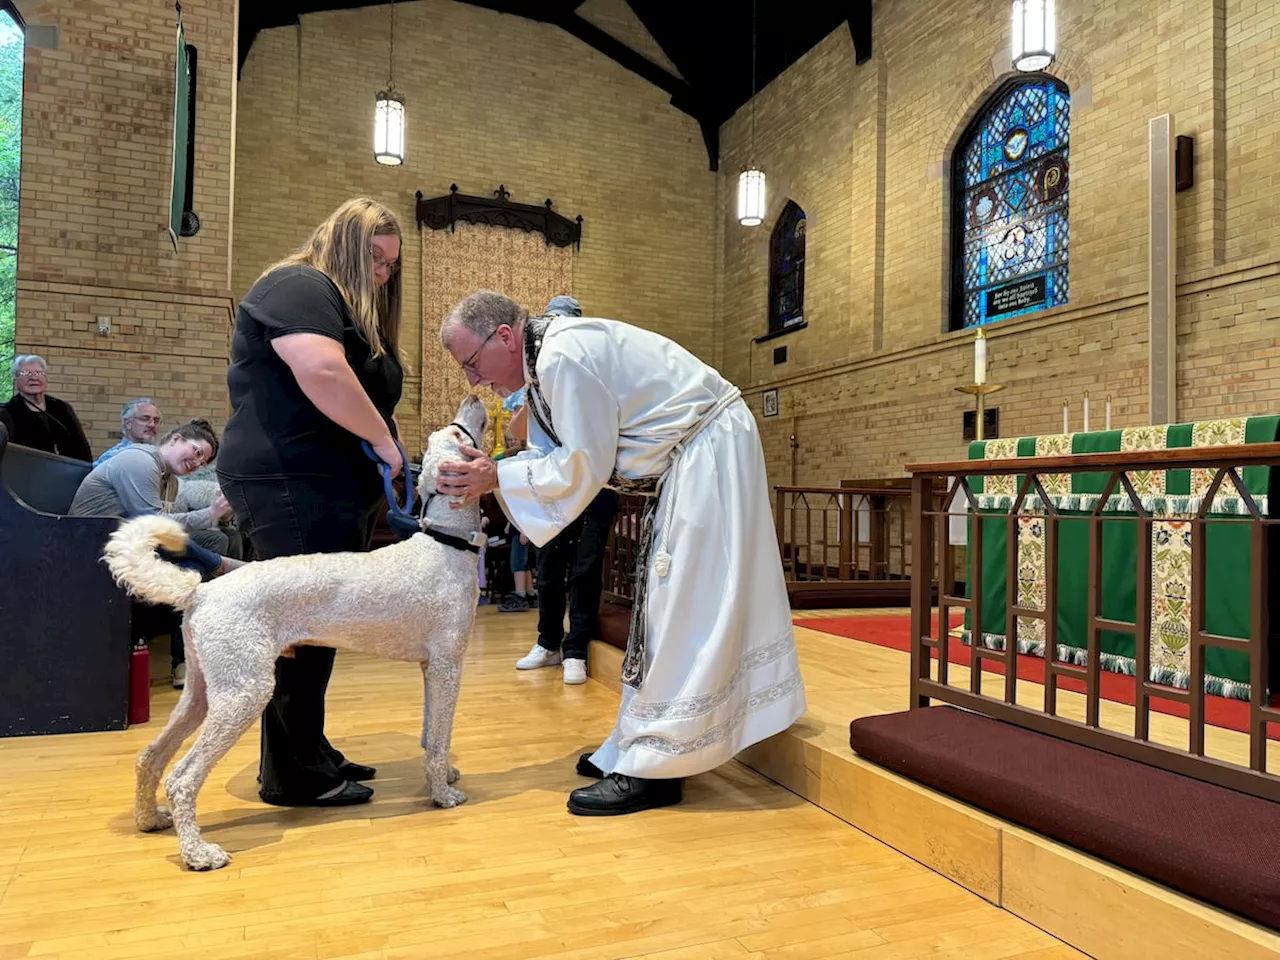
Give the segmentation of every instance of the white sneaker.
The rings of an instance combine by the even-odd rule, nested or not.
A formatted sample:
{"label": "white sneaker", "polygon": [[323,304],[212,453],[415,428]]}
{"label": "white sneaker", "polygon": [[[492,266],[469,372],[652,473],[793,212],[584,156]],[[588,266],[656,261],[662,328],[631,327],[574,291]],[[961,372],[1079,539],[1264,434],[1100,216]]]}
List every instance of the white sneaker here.
{"label": "white sneaker", "polygon": [[582,659],[571,658],[563,660],[563,679],[565,684],[581,684],[587,681],[586,662]]}
{"label": "white sneaker", "polygon": [[177,664],[173,669],[172,686],[176,689],[184,689],[187,670],[185,662]]}
{"label": "white sneaker", "polygon": [[527,670],[558,665],[562,662],[562,654],[558,652],[551,652],[536,642],[527,655],[517,661],[516,666],[518,670]]}

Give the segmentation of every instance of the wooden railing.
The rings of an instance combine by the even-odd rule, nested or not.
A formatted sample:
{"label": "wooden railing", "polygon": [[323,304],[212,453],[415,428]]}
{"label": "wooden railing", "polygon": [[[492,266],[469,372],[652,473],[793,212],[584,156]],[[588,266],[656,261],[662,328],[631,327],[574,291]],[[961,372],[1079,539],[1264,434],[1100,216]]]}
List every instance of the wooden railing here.
{"label": "wooden railing", "polygon": [[[842,480],[840,487],[782,486],[776,488],[775,525],[791,605],[796,608],[834,606],[906,606],[910,600],[909,585],[912,563],[910,533],[911,480],[905,479]],[[623,495],[608,545],[604,576],[604,601],[628,605],[634,593],[634,569],[644,497]],[[945,488],[940,486],[935,493],[940,497]]]}
{"label": "wooden railing", "polygon": [[[1264,515],[1241,479],[1242,467],[1280,467],[1280,443],[1201,448],[908,465],[912,478],[911,538],[917,575],[911,579],[911,705],[914,710],[936,699],[1049,735],[1279,802],[1280,778],[1267,769],[1267,724],[1280,722],[1268,694],[1269,663],[1268,531],[1280,522]],[[1152,516],[1136,492],[1130,472],[1197,469],[1212,472],[1212,481],[1195,512],[1184,519],[1191,524],[1191,584],[1190,679],[1186,690],[1150,681],[1152,606]],[[981,633],[983,522],[972,523],[968,546],[972,569],[965,597],[946,591],[937,597],[939,633],[933,636],[931,583],[938,560],[943,570],[954,570],[948,523],[936,521],[952,512],[978,511],[979,504],[966,478],[1017,475],[1016,495],[1007,513],[1007,628],[1002,651],[969,644],[969,689],[948,683],[950,608],[963,608]],[[1214,647],[1241,651],[1249,656],[1248,766],[1205,755],[1205,651]],[[1206,528],[1212,524],[1247,524],[1250,536],[1248,637],[1215,636],[1206,630]],[[1062,522],[1089,523],[1087,570],[1087,649],[1083,666],[1062,661],[1058,657],[1058,543]],[[1135,644],[1135,703],[1132,735],[1103,727],[1099,719],[1102,632],[1132,634]],[[1137,523],[1136,613],[1132,622],[1103,618],[1103,525]],[[1045,586],[1042,609],[1018,604],[1018,519],[1033,516],[1044,522]],[[1018,620],[1043,620],[1044,662],[1043,709],[1034,709],[1017,703]],[[1106,476],[1106,484],[1090,515],[1064,518],[1046,493],[1043,477],[1081,472]],[[1189,739],[1185,750],[1150,739],[1151,699],[1183,703],[1189,712]],[[1064,677],[1084,683],[1084,722],[1058,715],[1058,687]],[[1234,490],[1248,515],[1238,517],[1208,516],[1218,493]],[[988,696],[982,689],[983,659],[1003,663],[1002,697]],[[936,509],[936,483],[957,482],[940,509]],[[1112,496],[1121,497],[1127,517],[1116,517]],[[1032,494],[1043,506],[1034,514],[1023,508]],[[937,652],[936,679],[930,657]]]}
{"label": "wooden railing", "polygon": [[634,594],[634,577],[641,517],[647,498],[641,496],[622,494],[620,498],[619,508],[606,550],[603,597],[606,602],[620,604],[630,604]]}
{"label": "wooden railing", "polygon": [[792,607],[905,605],[908,601],[912,562],[910,518],[911,487],[910,480],[844,480],[839,487],[801,486],[776,486],[775,529]]}

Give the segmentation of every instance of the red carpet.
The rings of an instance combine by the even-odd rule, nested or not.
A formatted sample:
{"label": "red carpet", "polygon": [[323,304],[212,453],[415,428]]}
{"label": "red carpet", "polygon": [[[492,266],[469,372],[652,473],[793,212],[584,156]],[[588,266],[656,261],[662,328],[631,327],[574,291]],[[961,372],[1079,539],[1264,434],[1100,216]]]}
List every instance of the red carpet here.
{"label": "red carpet", "polygon": [[[796,626],[906,652],[910,647],[910,616],[906,614],[820,619],[794,618]],[[1249,705],[1246,701],[1214,696],[1205,696],[1205,718],[1207,724],[1242,732],[1248,731]],[[1135,702],[1135,678],[1104,671],[1100,675],[1100,694],[1103,699],[1132,706]],[[1018,655],[1018,679],[1044,684],[1044,661],[1039,657]],[[1152,698],[1150,707],[1156,712],[1186,718],[1189,710],[1180,703]],[[960,641],[953,637],[949,647],[949,662],[967,667],[970,662],[970,650]],[[1059,677],[1058,689],[1084,694],[1084,683],[1074,678]],[[1004,664],[984,659],[983,669],[1000,675],[1004,673]],[[1280,740],[1280,724],[1268,724],[1269,739]],[[962,615],[952,619],[952,628],[962,626]],[[933,617],[933,634],[937,635],[937,613]],[[932,651],[932,658],[937,660],[937,651]]]}

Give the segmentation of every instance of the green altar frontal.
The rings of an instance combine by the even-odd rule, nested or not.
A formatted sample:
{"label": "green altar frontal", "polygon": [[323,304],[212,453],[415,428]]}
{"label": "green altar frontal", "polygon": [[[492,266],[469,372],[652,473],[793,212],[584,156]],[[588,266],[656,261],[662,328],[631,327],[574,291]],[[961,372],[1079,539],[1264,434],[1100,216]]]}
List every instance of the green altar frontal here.
{"label": "green altar frontal", "polygon": [[[1135,490],[1152,519],[1152,589],[1150,681],[1186,689],[1189,685],[1191,624],[1191,519],[1201,507],[1215,473],[1209,469],[1128,471]],[[1139,428],[975,442],[969,446],[969,460],[1141,451],[1276,442],[1280,415]],[[1040,474],[1043,487],[1059,515],[1058,654],[1060,660],[1084,666],[1087,655],[1089,521],[1105,486],[1108,473]],[[1250,524],[1214,523],[1204,527],[1206,558],[1206,631],[1219,635],[1246,639],[1249,633],[1250,589]],[[968,477],[983,523],[983,645],[1004,650],[1007,627],[1007,518],[999,516],[1012,508],[1022,476]],[[1133,623],[1136,613],[1137,525],[1128,496],[1118,487],[1104,507],[1101,617]],[[1027,494],[1017,532],[1017,605],[1044,610],[1046,577],[1044,506],[1037,494]],[[1210,647],[1205,650],[1206,694],[1249,699],[1249,657],[1241,651]],[[1105,630],[1101,635],[1102,669],[1128,675],[1135,673],[1134,637]],[[1271,517],[1270,467],[1242,467],[1240,477],[1264,517]],[[1229,481],[1223,480],[1207,517],[1248,517],[1248,508]],[[1044,657],[1044,621],[1018,618],[1018,652]],[[972,643],[970,612],[966,611],[962,641]]]}

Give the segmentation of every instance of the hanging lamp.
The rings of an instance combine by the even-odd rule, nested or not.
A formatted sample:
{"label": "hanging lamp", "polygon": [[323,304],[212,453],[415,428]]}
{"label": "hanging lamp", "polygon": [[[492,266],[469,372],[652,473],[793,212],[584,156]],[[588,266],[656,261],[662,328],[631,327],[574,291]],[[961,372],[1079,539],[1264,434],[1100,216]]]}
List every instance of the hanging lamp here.
{"label": "hanging lamp", "polygon": [[1012,64],[1015,69],[1026,72],[1043,70],[1054,62],[1056,55],[1056,21],[1055,0],[1014,0],[1012,7],[1011,42]]}
{"label": "hanging lamp", "polygon": [[391,25],[388,82],[385,89],[378,92],[375,99],[374,153],[377,163],[389,166],[400,165],[404,162],[405,144],[405,100],[396,90],[393,79],[395,16],[395,4],[392,0],[390,16]]}
{"label": "hanging lamp", "polygon": [[755,155],[756,38],[756,2],[753,0],[752,15],[752,69],[751,92],[751,145],[749,157],[754,161],[740,172],[738,194],[738,218],[741,225],[749,227],[758,226],[763,222],[767,205],[766,186],[766,174],[754,163]]}

